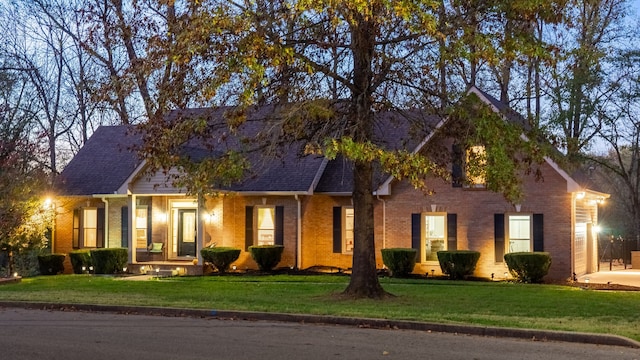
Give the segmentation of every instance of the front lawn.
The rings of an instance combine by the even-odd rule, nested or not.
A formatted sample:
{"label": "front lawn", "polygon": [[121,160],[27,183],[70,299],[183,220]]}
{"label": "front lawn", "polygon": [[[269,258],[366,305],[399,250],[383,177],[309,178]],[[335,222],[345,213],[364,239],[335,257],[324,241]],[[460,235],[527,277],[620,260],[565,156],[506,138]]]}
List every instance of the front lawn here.
{"label": "front lawn", "polygon": [[348,277],[329,275],[303,276],[276,275],[272,276],[227,276],[177,277],[157,280],[129,281],[113,277],[78,275],[60,275],[24,279],[19,283],[0,286],[0,301],[24,301],[177,307],[184,308],[280,312],[412,320],[421,321],[574,331],[622,335],[640,341],[640,291],[596,291],[558,285],[531,285],[502,282],[476,282],[382,278],[381,282],[384,288],[397,297],[381,301],[367,300],[346,300],[336,297],[348,284]]}

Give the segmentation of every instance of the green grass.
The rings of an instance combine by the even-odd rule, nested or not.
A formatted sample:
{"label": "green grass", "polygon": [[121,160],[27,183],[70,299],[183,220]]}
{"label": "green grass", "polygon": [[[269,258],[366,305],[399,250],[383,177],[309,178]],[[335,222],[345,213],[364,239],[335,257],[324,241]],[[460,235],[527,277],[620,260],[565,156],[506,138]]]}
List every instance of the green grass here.
{"label": "green grass", "polygon": [[595,291],[556,285],[532,285],[497,282],[473,282],[382,278],[381,282],[385,290],[397,296],[383,301],[367,300],[346,300],[336,296],[347,286],[348,278],[343,276],[230,276],[184,277],[145,281],[125,281],[117,278],[79,275],[62,275],[22,279],[22,283],[0,285],[0,301],[26,301],[175,307],[205,309],[261,311],[412,320],[423,321],[588,332],[620,335],[640,341],[640,292]]}

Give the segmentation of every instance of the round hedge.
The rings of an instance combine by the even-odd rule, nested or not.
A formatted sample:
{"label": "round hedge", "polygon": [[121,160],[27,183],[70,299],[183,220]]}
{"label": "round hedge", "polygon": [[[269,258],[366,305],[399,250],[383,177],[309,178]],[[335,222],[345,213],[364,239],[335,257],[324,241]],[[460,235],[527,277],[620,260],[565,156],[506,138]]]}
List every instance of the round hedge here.
{"label": "round hedge", "polygon": [[85,270],[92,266],[91,254],[89,249],[82,249],[80,250],[76,250],[69,252],[70,261],[72,266],[73,272],[76,274],[82,274],[84,266]]}
{"label": "round hedge", "polygon": [[231,264],[238,259],[242,249],[230,247],[214,247],[212,248],[205,248],[201,250],[201,254],[204,261],[213,264],[216,269],[221,273],[227,272]]}
{"label": "round hedge", "polygon": [[415,267],[417,250],[412,248],[387,248],[381,250],[383,262],[390,271],[392,276],[397,277],[405,277],[412,273]]}
{"label": "round hedge", "polygon": [[261,271],[270,271],[280,262],[281,258],[284,248],[284,246],[280,245],[263,245],[259,246],[249,246],[249,252]]}
{"label": "round hedge", "polygon": [[441,270],[445,274],[449,275],[450,279],[456,280],[465,278],[472,275],[475,270],[476,265],[480,256],[480,252],[468,250],[452,250],[450,251],[438,251],[437,255]]}
{"label": "round hedge", "polygon": [[512,276],[518,281],[528,283],[540,283],[547,274],[551,265],[551,258],[549,252],[517,252],[513,253],[508,253],[504,255],[505,261]]}
{"label": "round hedge", "polygon": [[65,254],[55,254],[51,254],[39,255],[37,256],[40,273],[43,275],[55,275],[64,272],[64,264]]}

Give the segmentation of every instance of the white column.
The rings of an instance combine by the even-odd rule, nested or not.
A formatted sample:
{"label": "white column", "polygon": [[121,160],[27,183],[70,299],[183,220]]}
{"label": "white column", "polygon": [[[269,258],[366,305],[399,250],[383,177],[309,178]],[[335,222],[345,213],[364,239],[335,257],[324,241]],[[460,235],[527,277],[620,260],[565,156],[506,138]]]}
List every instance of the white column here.
{"label": "white column", "polygon": [[128,245],[129,263],[134,265],[137,261],[136,256],[136,245],[134,239],[134,228],[136,225],[135,218],[136,210],[136,195],[130,195],[128,198],[128,207],[129,211],[128,216],[128,230],[127,237]]}
{"label": "white column", "polygon": [[204,216],[207,210],[205,204],[206,206],[206,199],[202,196],[198,196],[198,209],[196,218],[197,224],[196,250],[196,256],[199,265],[203,265],[203,261],[200,250],[204,247],[204,235],[205,231],[204,227]]}

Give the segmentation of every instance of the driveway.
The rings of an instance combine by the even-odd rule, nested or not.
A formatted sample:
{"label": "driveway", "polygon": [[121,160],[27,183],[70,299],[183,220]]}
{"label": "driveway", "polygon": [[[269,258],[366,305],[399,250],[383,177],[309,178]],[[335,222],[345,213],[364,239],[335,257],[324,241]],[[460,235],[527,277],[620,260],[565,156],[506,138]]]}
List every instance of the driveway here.
{"label": "driveway", "polygon": [[613,263],[611,272],[609,269],[609,262],[605,263],[601,263],[600,271],[595,273],[585,275],[578,277],[578,282],[584,283],[605,284],[616,284],[636,287],[640,288],[640,269],[632,269],[631,265],[627,265],[627,269],[625,269],[623,264]]}

